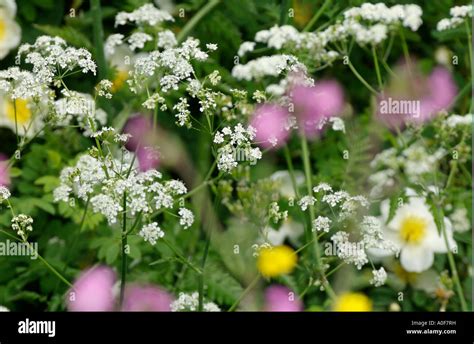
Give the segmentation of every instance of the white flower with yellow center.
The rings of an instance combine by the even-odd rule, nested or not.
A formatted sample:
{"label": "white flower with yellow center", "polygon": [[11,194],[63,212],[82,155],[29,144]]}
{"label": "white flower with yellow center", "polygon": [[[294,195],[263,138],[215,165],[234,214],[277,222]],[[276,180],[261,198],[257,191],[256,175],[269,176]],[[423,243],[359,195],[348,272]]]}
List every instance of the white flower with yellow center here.
{"label": "white flower with yellow center", "polygon": [[0,0],[0,59],[2,59],[14,48],[20,43],[21,37],[21,30],[20,26],[16,23],[14,19],[16,12],[16,3],[12,0]]}
{"label": "white flower with yellow center", "polygon": [[41,126],[42,122],[40,116],[36,115],[41,107],[30,99],[18,98],[13,101],[11,98],[4,95],[3,97],[0,97],[0,127],[6,127],[21,136],[31,137],[35,135]]}
{"label": "white flower with yellow center", "polygon": [[[438,233],[437,227],[434,218],[425,202],[423,198],[415,197],[411,197],[408,202],[401,206],[397,209],[393,218],[387,225],[384,230],[384,237],[394,243],[400,249],[400,262],[402,266],[406,271],[419,273],[430,268],[434,261],[434,253],[444,253],[455,248],[456,244],[453,238],[451,222],[446,218],[444,218],[446,234],[446,241],[443,235]],[[389,208],[388,202],[383,202],[381,206],[382,216],[386,219],[388,218]],[[370,252],[376,256],[385,256],[391,253],[380,250],[374,250]]]}

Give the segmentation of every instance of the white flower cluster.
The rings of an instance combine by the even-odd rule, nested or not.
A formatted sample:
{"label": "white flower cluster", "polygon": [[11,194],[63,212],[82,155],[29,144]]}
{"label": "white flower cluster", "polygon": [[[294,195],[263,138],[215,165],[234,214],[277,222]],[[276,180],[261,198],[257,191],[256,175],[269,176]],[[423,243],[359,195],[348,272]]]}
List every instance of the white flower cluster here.
{"label": "white flower cluster", "polygon": [[32,225],[33,223],[33,219],[29,216],[24,214],[20,214],[18,215],[13,217],[11,221],[11,226],[12,228],[17,234],[19,236],[24,240],[26,240],[27,236],[27,232],[31,232],[33,229]]}
{"label": "white flower cluster", "polygon": [[424,145],[422,141],[416,141],[399,153],[394,147],[385,150],[376,155],[370,164],[371,169],[378,170],[369,177],[369,182],[373,185],[370,195],[376,197],[380,196],[386,188],[395,185],[395,176],[401,168],[411,182],[415,183],[419,181],[422,175],[432,173],[436,170],[439,162],[446,154],[445,150],[441,148],[430,154]]}
{"label": "white flower cluster", "polygon": [[306,211],[308,208],[309,207],[314,205],[316,201],[316,200],[313,196],[307,195],[306,195],[302,197],[301,198],[298,202],[298,204],[302,210],[302,211]]}
{"label": "white flower cluster", "polygon": [[398,255],[399,253],[399,248],[392,242],[384,238],[383,234],[382,225],[381,221],[377,218],[373,216],[364,216],[360,227],[362,236],[362,241],[365,248],[369,250],[374,249],[382,250]]}
{"label": "white flower cluster", "polygon": [[249,81],[253,80],[257,80],[267,76],[271,76],[276,77],[283,73],[303,71],[307,70],[304,65],[300,63],[296,57],[291,55],[284,55],[276,54],[278,55],[265,56],[252,60],[246,64],[237,64],[232,70],[232,76],[239,80],[245,80]]}
{"label": "white flower cluster", "polygon": [[344,12],[344,20],[335,24],[330,26],[320,33],[321,39],[326,42],[337,42],[352,37],[359,45],[371,44],[376,45],[385,40],[390,32],[397,30],[402,26],[408,28],[413,31],[417,31],[422,23],[422,9],[417,5],[412,4],[404,5],[396,5],[388,8],[384,3],[379,3],[373,4],[369,3],[365,3],[358,7],[354,7]]}
{"label": "white flower cluster", "polygon": [[63,76],[68,73],[78,70],[85,74],[89,72],[96,74],[96,65],[92,59],[91,53],[85,49],[79,48],[69,47],[63,39],[59,37],[41,36],[36,39],[35,44],[25,44],[21,45],[18,51],[18,57],[25,56],[25,62],[33,65],[33,72],[39,82],[46,84],[52,83],[56,76]]}
{"label": "white flower cluster", "polygon": [[102,109],[96,107],[96,103],[90,94],[82,93],[63,89],[61,93],[65,96],[54,102],[54,120],[58,126],[64,126],[71,125],[75,119],[75,121],[84,132],[84,136],[90,136],[101,125],[106,125],[107,115]]}
{"label": "white flower cluster", "polygon": [[9,189],[4,186],[0,185],[0,204],[7,200],[11,197],[11,193],[10,193]]}
{"label": "white flower cluster", "polygon": [[453,230],[459,232],[464,232],[468,231],[472,229],[471,222],[469,219],[468,212],[467,214],[467,209],[463,207],[464,208],[457,208],[449,217],[452,223]]}
{"label": "white flower cluster", "polygon": [[21,70],[17,67],[11,67],[6,70],[0,70],[0,91],[8,95],[12,99],[18,99],[41,98],[44,96],[51,96],[51,90],[45,85],[38,80],[34,74],[28,71]]}
{"label": "white flower cluster", "polygon": [[[180,293],[178,299],[174,301],[170,304],[171,311],[174,312],[193,311],[198,311],[199,307],[199,295],[196,291],[191,294],[185,293]],[[208,312],[219,312],[222,310],[215,303],[211,302],[203,302],[203,311]]]}
{"label": "white flower cluster", "polygon": [[[131,163],[131,158],[117,159],[107,156],[104,160],[87,155],[82,155],[74,167],[67,167],[62,170],[60,177],[61,184],[53,192],[54,200],[68,202],[72,196],[84,201],[89,200],[93,211],[101,214],[107,218],[109,224],[116,224],[119,215],[125,211],[133,217],[140,213],[145,217],[150,217],[156,211],[173,208],[177,198],[183,195],[188,191],[181,181],[175,180],[161,181],[161,173],[155,170],[149,170],[145,172],[139,172]],[[192,217],[189,212],[182,209],[178,212],[181,217],[180,223],[186,228],[192,224]],[[142,233],[147,233],[147,239],[152,237],[151,233],[153,228],[150,227]],[[126,209],[123,208],[125,196]],[[156,233],[158,228],[154,228]]]}
{"label": "white flower cluster", "polygon": [[199,48],[200,41],[193,38],[189,38],[178,47],[166,49],[162,51],[156,50],[136,59],[133,68],[130,72],[131,79],[127,81],[132,92],[136,93],[151,82],[158,81],[160,85],[148,85],[160,89],[164,92],[177,89],[180,82],[188,81],[189,82],[194,79],[194,71],[191,60],[203,61],[208,58],[208,54]]}
{"label": "white flower cluster", "polygon": [[178,214],[180,217],[180,225],[185,229],[189,228],[194,222],[194,214],[188,209],[184,208],[180,208],[178,212]]}
{"label": "white flower cluster", "polygon": [[160,238],[164,237],[165,234],[160,228],[156,222],[153,222],[142,227],[142,228],[139,233],[139,237],[140,235],[144,240],[144,241],[148,242],[152,245],[155,245],[157,240]]}
{"label": "white flower cluster", "polygon": [[238,166],[238,162],[248,162],[251,164],[255,164],[258,160],[262,158],[262,152],[258,147],[254,148],[251,143],[255,136],[255,128],[249,125],[246,129],[240,123],[233,127],[235,128],[226,127],[216,133],[213,142],[220,146],[218,150],[218,160],[217,165],[218,169],[225,172],[229,172]]}
{"label": "white flower cluster", "polygon": [[[450,11],[451,18],[445,18],[441,20],[437,23],[437,30],[442,31],[455,28],[457,27],[466,21],[466,19],[473,16],[473,5],[456,6],[451,8]],[[469,27],[471,25],[468,21]]]}
{"label": "white flower cluster", "polygon": [[111,99],[112,98],[112,94],[110,92],[113,86],[113,84],[110,80],[104,79],[100,81],[96,88],[97,92],[98,95],[107,99]]}
{"label": "white flower cluster", "polygon": [[446,118],[445,122],[447,126],[451,128],[464,127],[472,126],[473,120],[473,114],[467,114],[463,116],[461,115],[453,114]]}
{"label": "white flower cluster", "polygon": [[145,25],[154,26],[161,23],[165,21],[174,21],[174,19],[168,12],[158,9],[151,4],[146,4],[131,12],[120,12],[116,15],[115,20],[115,26],[126,25],[127,23],[131,23],[137,25]]}
{"label": "white flower cluster", "polygon": [[363,243],[359,242],[353,242],[349,241],[349,233],[342,231],[340,231],[330,237],[336,248],[336,253],[339,258],[348,264],[353,264],[360,270],[363,266],[369,262],[367,255],[365,251]]}
{"label": "white flower cluster", "polygon": [[331,223],[332,221],[327,217],[323,216],[319,216],[314,220],[313,221],[312,225],[312,229],[313,233],[315,231],[321,232],[319,231],[327,232],[325,233],[329,232]]}
{"label": "white flower cluster", "polygon": [[376,287],[379,287],[384,285],[386,281],[387,277],[387,274],[384,268],[382,266],[380,269],[376,270],[372,270],[373,277],[370,282],[372,284]]}
{"label": "white flower cluster", "polygon": [[270,208],[268,214],[269,218],[275,223],[277,223],[282,220],[286,220],[288,217],[288,211],[280,211],[280,208],[277,202],[273,202],[270,204]]}

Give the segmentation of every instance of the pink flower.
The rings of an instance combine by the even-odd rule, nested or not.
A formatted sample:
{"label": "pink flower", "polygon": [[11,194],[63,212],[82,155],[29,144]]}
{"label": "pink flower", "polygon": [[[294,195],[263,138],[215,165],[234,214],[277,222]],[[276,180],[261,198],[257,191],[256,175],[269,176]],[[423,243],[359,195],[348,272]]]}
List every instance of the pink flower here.
{"label": "pink flower", "polygon": [[401,127],[410,122],[417,123],[422,123],[431,120],[442,110],[448,110],[452,107],[452,103],[457,93],[457,87],[449,70],[442,67],[438,67],[434,68],[430,75],[426,76],[421,73],[418,68],[408,68],[407,64],[403,64],[396,68],[397,79],[391,80],[383,94],[378,100],[376,115],[381,122],[390,128]]}
{"label": "pink flower", "polygon": [[9,186],[11,182],[10,177],[8,166],[8,159],[5,155],[0,153],[0,186]]}
{"label": "pink flower", "polygon": [[124,300],[122,308],[123,311],[170,311],[170,304],[173,300],[172,296],[167,292],[158,287],[150,286],[140,286],[136,285],[125,288]]}
{"label": "pink flower", "polygon": [[294,111],[300,126],[304,131],[306,136],[313,138],[317,136],[322,130],[321,125],[324,119],[338,115],[343,110],[344,102],[344,92],[338,82],[334,80],[321,80],[312,87],[297,85],[291,91],[291,95],[294,106]]}
{"label": "pink flower", "polygon": [[112,269],[104,266],[97,266],[83,272],[74,284],[72,289],[67,293],[67,306],[70,311],[111,311],[114,307],[114,301],[113,286],[115,282],[115,274]]}
{"label": "pink flower", "polygon": [[279,147],[285,143],[289,135],[289,131],[286,127],[288,123],[288,113],[284,108],[275,104],[265,104],[258,107],[255,112],[251,121],[251,126],[256,129],[256,140],[258,144],[265,148]]}
{"label": "pink flower", "polygon": [[302,301],[298,299],[297,295],[288,288],[284,286],[280,285],[274,285],[267,288],[265,292],[265,311],[276,312],[298,312],[303,310],[303,306]]}
{"label": "pink flower", "polygon": [[152,122],[149,118],[144,116],[140,114],[138,114],[129,118],[124,128],[124,133],[131,135],[126,145],[126,148],[131,151],[135,151],[140,145],[145,145],[149,142],[151,137],[153,137]]}
{"label": "pink flower", "polygon": [[157,169],[159,165],[160,159],[159,151],[153,147],[149,146],[139,146],[136,152],[139,168],[140,171],[144,172],[153,169]]}

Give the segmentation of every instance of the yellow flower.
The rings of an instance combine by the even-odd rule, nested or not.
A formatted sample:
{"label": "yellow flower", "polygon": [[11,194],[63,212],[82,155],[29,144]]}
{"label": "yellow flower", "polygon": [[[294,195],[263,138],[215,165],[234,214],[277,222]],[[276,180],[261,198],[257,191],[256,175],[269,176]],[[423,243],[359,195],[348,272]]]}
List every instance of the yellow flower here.
{"label": "yellow flower", "polygon": [[343,294],[339,296],[334,306],[334,311],[341,312],[367,312],[372,311],[372,302],[365,294],[356,292],[349,292]]}
{"label": "yellow flower", "polygon": [[297,262],[297,255],[290,247],[282,245],[270,248],[264,248],[260,250],[258,259],[257,263],[257,267],[263,276],[269,278],[287,274],[292,272]]}
{"label": "yellow flower", "polygon": [[15,123],[15,118],[16,116],[16,121],[19,128],[26,126],[30,122],[32,114],[30,109],[28,105],[28,101],[20,98],[15,100],[15,106],[13,100],[6,100],[6,117],[13,123]]}
{"label": "yellow flower", "polygon": [[112,84],[113,84],[111,88],[112,93],[114,93],[121,89],[125,82],[128,78],[128,71],[126,70],[117,70],[114,79],[112,80]]}

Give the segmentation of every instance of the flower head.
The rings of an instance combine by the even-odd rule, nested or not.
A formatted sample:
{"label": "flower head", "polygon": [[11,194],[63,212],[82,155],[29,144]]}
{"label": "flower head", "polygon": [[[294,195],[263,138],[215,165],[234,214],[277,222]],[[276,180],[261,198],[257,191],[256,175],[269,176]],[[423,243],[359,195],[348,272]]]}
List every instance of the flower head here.
{"label": "flower head", "polygon": [[283,246],[279,246],[267,248],[262,248],[259,252],[257,263],[257,267],[263,276],[269,278],[291,273],[296,265],[297,261],[297,256],[293,250],[290,247],[282,245]]}
{"label": "flower head", "polygon": [[372,302],[365,294],[357,292],[349,292],[343,294],[338,297],[333,308],[336,312],[367,312],[372,311]]}
{"label": "flower head", "polygon": [[114,307],[114,303],[113,286],[115,282],[115,274],[112,269],[104,266],[98,266],[87,270],[81,274],[67,294],[67,306],[69,311],[112,311]]}
{"label": "flower head", "polygon": [[264,310],[271,312],[298,312],[303,310],[303,306],[302,302],[293,291],[286,287],[281,285],[272,285],[265,290],[265,305]]}
{"label": "flower head", "polygon": [[149,285],[142,286],[138,285],[132,285],[125,288],[124,299],[122,309],[122,311],[151,311],[155,312],[160,311],[170,311],[170,305],[173,300],[172,296],[167,292],[161,288]]}

